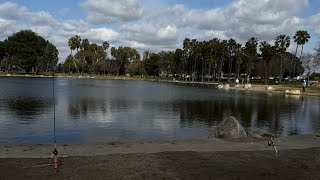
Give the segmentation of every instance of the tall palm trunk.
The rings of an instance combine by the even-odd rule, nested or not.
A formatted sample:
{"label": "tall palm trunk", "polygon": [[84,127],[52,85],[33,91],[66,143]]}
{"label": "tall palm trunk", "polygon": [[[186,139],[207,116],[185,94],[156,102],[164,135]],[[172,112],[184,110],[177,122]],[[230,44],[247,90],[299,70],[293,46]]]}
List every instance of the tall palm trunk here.
{"label": "tall palm trunk", "polygon": [[202,77],[201,81],[204,82],[204,73],[205,65],[203,60],[202,63],[202,75],[201,79]]}
{"label": "tall palm trunk", "polygon": [[[68,62],[69,66],[69,77],[70,75],[70,68],[71,70],[70,63],[70,58]],[[72,55],[72,49],[71,51],[71,57]]]}
{"label": "tall palm trunk", "polygon": [[280,85],[282,83],[283,69],[283,54],[281,54],[280,57],[280,72],[279,77],[280,75],[279,80]]}
{"label": "tall palm trunk", "polygon": [[300,54],[300,58],[298,59],[301,59],[303,51],[303,49],[304,45],[302,43],[301,53]]}
{"label": "tall palm trunk", "polygon": [[[292,60],[293,68],[292,77],[296,76],[295,75],[296,63],[295,64],[294,59]],[[296,57],[298,48],[299,45],[297,44],[295,52],[295,54],[294,58]]]}
{"label": "tall palm trunk", "polygon": [[82,60],[82,69],[81,76],[83,76],[84,68],[84,63],[85,57],[85,53],[84,51],[84,56]]}
{"label": "tall palm trunk", "polygon": [[231,82],[231,78],[232,66],[232,58],[230,55],[229,62],[229,81],[228,79],[229,83]]}

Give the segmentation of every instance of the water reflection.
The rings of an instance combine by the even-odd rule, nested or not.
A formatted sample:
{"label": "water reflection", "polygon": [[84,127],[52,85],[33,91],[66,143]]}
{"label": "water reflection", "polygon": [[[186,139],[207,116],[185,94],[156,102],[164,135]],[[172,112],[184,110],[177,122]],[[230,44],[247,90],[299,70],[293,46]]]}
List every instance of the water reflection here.
{"label": "water reflection", "polygon": [[[196,125],[200,123],[207,125],[208,127],[212,127],[222,121],[226,116],[235,116],[247,130],[252,130],[257,128],[261,128],[280,135],[289,135],[302,133],[299,126],[305,126],[305,119],[309,119],[302,115],[307,113],[304,108],[306,102],[300,97],[286,97],[284,100],[280,95],[273,96],[269,94],[260,94],[250,93],[247,97],[241,92],[231,92],[234,93],[233,98],[202,101],[182,101],[174,104],[175,108],[180,112],[180,123],[181,127],[192,126]],[[312,107],[308,110],[314,116],[310,119],[319,118],[319,112]]]}
{"label": "water reflection", "polygon": [[78,98],[73,97],[69,98],[69,103],[68,108],[69,116],[71,119],[75,119],[86,118],[91,114],[101,114],[102,116],[106,116],[108,112],[107,108],[107,102],[105,99],[87,98]]}
{"label": "water reflection", "polygon": [[[157,82],[80,79],[58,78],[56,82],[56,111],[57,131],[59,135],[59,141],[93,141],[159,139],[184,138],[199,138],[206,137],[214,126],[228,116],[236,116],[247,130],[261,128],[280,135],[302,134],[316,132],[320,132],[320,97],[286,96],[282,94],[266,93],[258,93],[243,91],[220,91],[210,88],[201,88],[193,86],[183,86]],[[50,139],[53,119],[52,79],[8,78],[0,78],[0,85],[6,85],[6,89],[0,87],[0,141],[16,141],[35,142]]]}
{"label": "water reflection", "polygon": [[7,106],[8,110],[12,112],[11,114],[16,115],[18,119],[20,119],[25,123],[32,123],[32,122],[37,120],[37,118],[34,118],[44,113],[52,108],[52,103],[53,105],[52,99],[39,98],[35,97],[15,97],[17,98],[10,99],[6,101]]}

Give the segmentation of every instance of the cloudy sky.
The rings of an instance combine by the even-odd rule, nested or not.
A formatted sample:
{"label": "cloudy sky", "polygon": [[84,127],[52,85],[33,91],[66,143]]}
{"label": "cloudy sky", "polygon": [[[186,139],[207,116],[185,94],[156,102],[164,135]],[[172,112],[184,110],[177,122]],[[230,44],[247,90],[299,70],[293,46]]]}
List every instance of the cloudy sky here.
{"label": "cloudy sky", "polygon": [[278,34],[285,34],[292,37],[297,30],[307,30],[311,36],[310,42],[304,48],[310,52],[316,45],[320,39],[320,0],[27,0],[16,0],[6,1],[0,0],[0,40],[4,40],[8,36],[22,29],[30,29],[52,42],[58,49],[60,53],[60,62],[63,62],[70,51],[67,43],[69,38],[77,34],[84,38],[88,38],[90,42],[101,43],[106,40],[113,46],[127,46],[134,47],[141,52],[148,50],[156,52],[163,50],[173,50],[181,46],[184,38],[196,38],[200,40],[208,40],[215,37],[222,39],[234,38],[243,43],[253,36],[261,40],[273,41]]}

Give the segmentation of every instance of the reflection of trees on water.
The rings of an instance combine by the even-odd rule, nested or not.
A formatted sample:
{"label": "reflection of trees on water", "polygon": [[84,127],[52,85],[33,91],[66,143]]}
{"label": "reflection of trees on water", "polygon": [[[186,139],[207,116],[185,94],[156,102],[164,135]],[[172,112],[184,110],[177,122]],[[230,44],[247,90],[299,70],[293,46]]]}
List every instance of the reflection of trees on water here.
{"label": "reflection of trees on water", "polygon": [[198,124],[198,122],[201,122],[209,125],[213,125],[217,124],[217,120],[223,117],[223,112],[224,106],[223,102],[219,101],[183,101],[175,104],[174,107],[176,109],[180,112],[180,125],[184,127],[185,126],[193,126],[194,124]]}
{"label": "reflection of trees on water", "polygon": [[272,97],[272,95],[265,94],[263,95],[259,95],[259,99],[255,99],[248,95],[244,96],[238,95],[228,99],[223,99],[208,101],[189,101],[176,103],[175,106],[180,112],[180,124],[182,127],[187,126],[192,126],[200,122],[210,127],[215,125],[222,121],[226,116],[235,116],[247,130],[257,128],[263,128],[269,130],[274,133],[279,134],[287,133],[294,134],[298,133],[299,129],[297,122],[296,113],[299,113],[302,100],[295,98],[284,99],[279,96]]}
{"label": "reflection of trees on water", "polygon": [[31,123],[36,119],[37,119],[35,116],[43,114],[46,111],[51,108],[52,108],[53,104],[52,99],[47,99],[36,97],[16,97],[18,98],[14,98],[7,101],[7,106],[9,110],[15,114],[26,123]]}
{"label": "reflection of trees on water", "polygon": [[103,99],[87,98],[83,98],[79,99],[75,98],[70,98],[69,102],[68,111],[70,117],[74,119],[77,119],[82,116],[82,117],[86,117],[91,113],[95,113],[95,114],[99,111],[104,116],[106,116],[107,112],[107,101]]}

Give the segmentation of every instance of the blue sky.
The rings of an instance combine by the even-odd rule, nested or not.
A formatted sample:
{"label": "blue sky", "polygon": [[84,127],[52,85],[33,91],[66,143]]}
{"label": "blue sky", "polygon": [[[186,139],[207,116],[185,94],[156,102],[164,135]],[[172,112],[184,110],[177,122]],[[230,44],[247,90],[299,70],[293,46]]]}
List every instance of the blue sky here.
{"label": "blue sky", "polygon": [[[265,40],[272,43],[276,36],[284,34],[292,37],[297,30],[306,30],[311,34],[311,39],[305,47],[306,51],[312,51],[319,41],[320,33],[320,0],[200,0],[76,0],[18,0],[6,1],[0,0],[0,40],[4,40],[9,35],[22,29],[31,29],[50,41],[60,50],[59,62],[63,62],[70,51],[67,45],[68,38],[77,34],[84,38],[88,38],[91,42],[100,43],[107,40],[113,46],[133,46],[141,52],[148,50],[156,52],[163,50],[173,50],[177,48],[181,48],[183,39],[187,37],[202,40],[207,40],[217,37],[221,39],[234,38],[244,44],[250,37],[255,36],[261,41]],[[290,51],[296,46],[292,40]]]}

